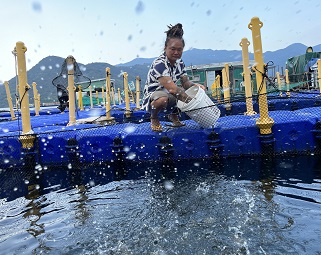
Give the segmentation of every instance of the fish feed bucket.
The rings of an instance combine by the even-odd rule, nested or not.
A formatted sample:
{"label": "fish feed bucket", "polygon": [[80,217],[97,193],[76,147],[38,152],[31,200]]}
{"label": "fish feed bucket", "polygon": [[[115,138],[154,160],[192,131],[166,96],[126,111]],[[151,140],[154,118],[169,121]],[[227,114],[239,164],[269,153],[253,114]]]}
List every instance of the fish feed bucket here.
{"label": "fish feed bucket", "polygon": [[220,111],[218,107],[214,105],[213,101],[208,97],[203,89],[198,86],[194,86],[185,91],[188,96],[192,98],[191,102],[186,103],[179,100],[178,99],[177,106],[181,111],[186,113],[190,118],[196,122],[203,128],[208,128],[213,127],[220,115]]}

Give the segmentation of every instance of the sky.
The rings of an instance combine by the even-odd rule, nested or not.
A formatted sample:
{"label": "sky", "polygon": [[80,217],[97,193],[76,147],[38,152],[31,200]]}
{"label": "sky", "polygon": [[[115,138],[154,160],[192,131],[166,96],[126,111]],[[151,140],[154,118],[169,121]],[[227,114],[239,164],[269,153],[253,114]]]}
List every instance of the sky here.
{"label": "sky", "polygon": [[128,62],[138,57],[145,58],[151,58],[156,57],[162,53],[166,37],[164,32],[170,24],[182,23],[184,29],[185,49],[241,50],[239,44],[242,38],[246,37],[250,42],[249,51],[253,53],[252,34],[248,26],[253,17],[258,17],[263,23],[261,30],[262,46],[263,52],[282,49],[293,43],[301,43],[312,47],[321,43],[321,5],[319,0],[273,0],[265,1],[243,0],[144,0],[0,0],[1,15],[0,30],[1,35],[0,44],[0,84],[16,75],[15,58],[12,53],[18,41],[22,41],[28,49],[25,54],[27,70],[36,65],[39,61],[48,56],[58,56],[64,58],[70,55],[74,56],[77,62],[84,64],[96,62],[106,62],[113,65]]}

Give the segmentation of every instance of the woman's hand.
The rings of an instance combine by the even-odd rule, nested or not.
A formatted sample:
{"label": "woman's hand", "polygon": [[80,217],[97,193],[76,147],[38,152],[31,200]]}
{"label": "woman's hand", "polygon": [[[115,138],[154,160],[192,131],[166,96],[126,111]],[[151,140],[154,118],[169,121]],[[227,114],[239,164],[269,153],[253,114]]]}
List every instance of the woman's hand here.
{"label": "woman's hand", "polygon": [[202,88],[204,90],[206,89],[204,85],[197,83],[195,83],[188,79],[189,78],[185,75],[183,75],[180,77],[181,83],[183,88],[187,90],[188,89],[193,86],[198,86]]}
{"label": "woman's hand", "polygon": [[204,85],[196,83],[195,82],[194,86],[198,86],[204,90],[206,89]]}

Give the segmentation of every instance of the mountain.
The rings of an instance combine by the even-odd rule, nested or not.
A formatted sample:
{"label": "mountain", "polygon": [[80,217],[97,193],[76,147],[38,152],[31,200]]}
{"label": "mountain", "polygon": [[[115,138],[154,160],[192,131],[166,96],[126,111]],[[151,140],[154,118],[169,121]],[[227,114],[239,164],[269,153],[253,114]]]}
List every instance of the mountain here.
{"label": "mountain", "polygon": [[[106,74],[106,67],[110,67],[111,78],[115,80],[115,84],[116,88],[123,88],[123,79],[121,74],[124,72],[128,72],[128,81],[135,81],[135,76],[140,76],[141,81],[142,88],[145,82],[149,66],[154,59],[155,58],[136,58],[129,62],[120,64],[114,66],[107,63],[94,63],[86,64],[78,63],[83,74],[91,79],[98,79],[105,78]],[[33,82],[37,82],[37,89],[41,96],[41,103],[51,103],[57,101],[57,95],[56,88],[52,84],[52,80],[60,74],[64,58],[56,56],[48,56],[42,60],[27,72],[29,86]],[[186,50],[183,54],[183,59],[186,65],[186,66],[195,65],[241,61],[242,59],[242,50],[224,50],[196,49]],[[283,49],[272,51],[268,51],[264,53],[264,62],[272,61],[276,67],[276,71],[282,72],[286,62],[290,57],[301,55],[305,53],[307,48],[304,44],[298,43],[294,43]],[[14,102],[16,90],[16,78],[14,77],[9,81],[9,85],[12,97]],[[6,96],[3,91],[0,95],[0,108],[8,107]],[[29,95],[30,103],[33,103],[33,94],[32,90],[29,90]],[[321,44],[313,47],[314,51],[317,52],[321,51]],[[254,59],[253,53],[249,53],[250,60]]]}
{"label": "mountain", "polygon": [[[62,65],[65,59],[57,56],[48,56],[42,60],[27,72],[28,82],[31,87],[33,82],[36,82],[38,91],[41,96],[40,101],[43,103],[48,103],[57,102],[57,92],[56,88],[52,83],[53,79],[60,75]],[[91,79],[91,80],[105,78],[106,76],[106,68],[110,67],[111,78],[115,80],[115,88],[123,88],[123,76],[121,75],[124,71],[128,73],[128,81],[135,81],[136,76],[140,76],[142,80],[141,84],[145,83],[148,70],[148,65],[137,65],[120,67],[111,65],[107,63],[92,63],[85,65],[81,63],[77,62],[83,75]],[[17,78],[15,77],[9,80],[9,86],[13,103],[15,104]],[[5,93],[0,93],[0,108],[4,108],[8,107],[7,99]],[[29,100],[32,105],[33,103],[33,92],[32,88],[29,92]]]}
{"label": "mountain", "polygon": [[[194,48],[183,52],[183,59],[186,66],[195,65],[207,64],[214,63],[222,63],[227,62],[242,61],[242,50],[223,50],[201,49],[196,49]],[[294,43],[283,49],[278,50],[274,51],[266,51],[264,54],[264,62],[272,61],[278,70],[276,70],[282,72],[282,68],[285,68],[286,60],[294,56],[301,55],[305,53],[308,46],[300,43]],[[150,64],[155,58],[137,58],[129,62],[116,65],[119,66],[130,66],[135,65]],[[321,44],[320,44],[313,47],[315,52],[321,51]],[[254,54],[250,52],[249,55],[249,59],[252,60],[254,59]]]}
{"label": "mountain", "polygon": [[130,61],[125,63],[117,64],[116,66],[122,67],[123,66],[130,66],[139,65],[143,65],[147,64],[150,65],[155,58],[136,58]]}

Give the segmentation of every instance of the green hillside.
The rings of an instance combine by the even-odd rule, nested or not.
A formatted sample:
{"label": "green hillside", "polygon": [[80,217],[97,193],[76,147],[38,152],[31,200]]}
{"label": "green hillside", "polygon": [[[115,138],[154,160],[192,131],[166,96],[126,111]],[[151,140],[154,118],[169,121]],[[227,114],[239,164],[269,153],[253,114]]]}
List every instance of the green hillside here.
{"label": "green hillside", "polygon": [[[64,58],[53,56],[48,56],[40,61],[38,64],[33,67],[27,72],[28,84],[31,86],[33,82],[37,82],[37,89],[41,97],[41,103],[50,103],[57,102],[57,96],[56,87],[52,85],[52,80],[60,74],[62,65],[64,61]],[[111,78],[115,80],[115,87],[123,89],[123,76],[121,75],[124,71],[128,73],[128,81],[135,81],[136,76],[141,76],[141,88],[144,85],[148,70],[148,65],[123,66],[121,67],[113,66],[107,63],[92,63],[85,65],[78,63],[83,75],[89,77],[91,80],[105,78],[106,76],[106,68],[109,67],[111,74]],[[6,108],[8,105],[4,86],[0,86],[0,108]],[[15,77],[9,81],[10,93],[14,103],[15,99],[17,78]],[[33,92],[31,88],[29,91],[29,100],[32,105],[33,103]]]}

